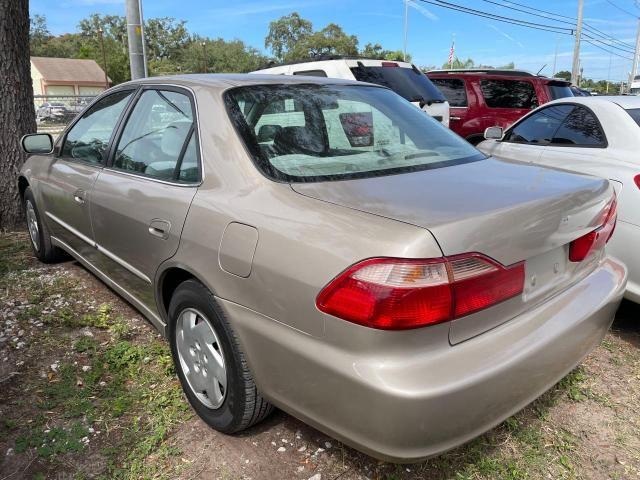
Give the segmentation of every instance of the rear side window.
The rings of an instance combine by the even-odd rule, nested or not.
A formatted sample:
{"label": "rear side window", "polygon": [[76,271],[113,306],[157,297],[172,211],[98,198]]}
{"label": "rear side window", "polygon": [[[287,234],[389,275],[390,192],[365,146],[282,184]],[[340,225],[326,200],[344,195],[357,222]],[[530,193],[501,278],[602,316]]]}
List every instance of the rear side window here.
{"label": "rear side window", "polygon": [[533,114],[515,126],[505,137],[504,141],[516,143],[537,144],[548,144],[554,137],[555,133],[574,108],[572,105],[561,105],[544,108]]}
{"label": "rear side window", "polygon": [[626,110],[627,112],[638,125],[640,126],[640,108],[638,109],[628,109]]}
{"label": "rear side window", "polygon": [[[373,67],[365,66],[352,67],[351,70],[356,80],[375,84],[387,87],[409,101],[443,102],[446,100],[442,93],[436,88],[426,75],[411,68],[407,68],[396,66]],[[394,64],[394,62],[388,62]]]}
{"label": "rear side window", "polygon": [[468,107],[466,90],[464,81],[460,79],[441,79],[437,78],[435,79],[431,79],[432,83],[442,92],[448,101],[451,107]]}
{"label": "rear side window", "polygon": [[[193,181],[189,175],[183,175],[181,164],[187,150],[192,157],[196,142],[189,151],[189,143],[193,136],[193,114],[190,100],[187,95],[173,91],[145,90],[139,98],[122,132],[116,151],[113,167],[119,169],[163,180],[188,180]],[[188,162],[194,162],[191,157]]]}
{"label": "rear side window", "polygon": [[547,86],[549,93],[550,98],[554,100],[557,99],[575,96],[569,84],[560,84],[551,82]]}
{"label": "rear side window", "polygon": [[531,109],[538,106],[538,102],[535,90],[532,84],[524,81],[504,80],[491,80],[489,79],[480,81],[481,90],[485,100],[486,105],[490,108]]}
{"label": "rear side window", "polygon": [[582,146],[593,147],[606,145],[606,138],[595,115],[587,108],[580,106],[576,106],[564,121],[553,137],[551,144],[555,145]]}
{"label": "rear side window", "polygon": [[61,156],[72,158],[94,164],[101,163],[110,139],[118,121],[132,94],[130,90],[115,93],[107,96],[96,102],[68,132],[62,149]]}
{"label": "rear side window", "polygon": [[323,77],[327,77],[326,71],[325,73],[323,70],[315,70],[297,71],[292,74],[295,75],[308,76]]}

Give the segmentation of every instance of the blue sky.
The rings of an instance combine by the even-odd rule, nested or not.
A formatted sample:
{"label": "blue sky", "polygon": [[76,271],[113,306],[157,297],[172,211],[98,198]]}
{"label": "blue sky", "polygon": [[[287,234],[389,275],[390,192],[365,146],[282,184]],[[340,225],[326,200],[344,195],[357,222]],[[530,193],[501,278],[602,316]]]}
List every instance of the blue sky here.
{"label": "blue sky", "polygon": [[[168,16],[186,20],[190,32],[228,39],[238,38],[264,52],[264,40],[270,21],[295,10],[313,22],[314,28],[319,29],[331,22],[341,25],[347,33],[358,35],[361,47],[368,42],[377,42],[389,49],[403,49],[403,0],[226,0],[143,0],[144,18]],[[542,73],[551,75],[557,47],[557,70],[570,70],[574,39],[570,36],[534,30],[448,10],[417,1],[409,10],[408,49],[417,65],[440,65],[446,61],[453,35],[456,39],[456,55],[491,65],[503,65],[513,61],[516,67],[536,71],[548,64]],[[124,0],[30,0],[31,14],[43,14],[47,17],[50,30],[56,34],[74,31],[78,21],[92,13],[124,14]],[[637,20],[612,6],[607,0],[586,0],[584,17],[590,25],[626,43],[635,44]],[[581,58],[585,78],[608,79],[610,54],[583,43]],[[561,15],[576,17],[578,0],[517,0],[522,4],[553,11]],[[483,11],[522,18],[535,22],[555,24],[551,21],[524,16],[481,0],[451,0],[460,4]],[[631,68],[631,61],[611,56],[611,81],[618,81],[626,77]],[[632,13],[640,14],[633,0],[611,0],[618,6]]]}

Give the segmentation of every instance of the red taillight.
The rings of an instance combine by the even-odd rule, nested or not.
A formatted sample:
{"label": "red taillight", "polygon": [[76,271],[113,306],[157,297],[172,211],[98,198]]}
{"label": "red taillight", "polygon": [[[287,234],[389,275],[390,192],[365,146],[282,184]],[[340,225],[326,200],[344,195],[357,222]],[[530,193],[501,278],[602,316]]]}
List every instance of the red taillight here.
{"label": "red taillight", "polygon": [[639,174],[634,177],[634,181],[637,187],[640,188],[640,174]]}
{"label": "red taillight", "polygon": [[592,251],[596,251],[602,248],[609,240],[614,232],[617,220],[617,201],[615,195],[600,214],[600,226],[594,230],[575,240],[570,243],[569,254],[569,260],[573,262],[579,262],[584,260]]}
{"label": "red taillight", "polygon": [[384,61],[382,63],[382,67],[399,67],[398,63],[394,62]]}
{"label": "red taillight", "polygon": [[478,254],[468,254],[449,258],[421,259],[374,258],[354,265],[330,282],[317,297],[316,304],[321,311],[352,322],[374,328],[395,330],[415,328],[439,323],[457,318],[491,306],[521,293],[524,285],[524,262],[507,268],[488,258]]}

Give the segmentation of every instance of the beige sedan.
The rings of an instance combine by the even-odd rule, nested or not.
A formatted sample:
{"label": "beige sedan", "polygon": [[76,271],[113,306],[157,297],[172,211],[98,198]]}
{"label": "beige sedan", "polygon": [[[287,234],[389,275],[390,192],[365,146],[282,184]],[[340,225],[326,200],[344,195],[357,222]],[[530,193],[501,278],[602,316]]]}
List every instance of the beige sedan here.
{"label": "beige sedan", "polygon": [[204,75],[146,79],[117,86],[96,99],[54,143],[47,134],[24,136],[22,145],[31,155],[18,176],[34,252],[43,262],[53,261],[65,250],[135,306],[169,339],[179,379],[194,410],[213,428],[230,434],[264,419],[274,405],[354,447],[377,457],[395,461],[416,461],[442,452],[477,436],[528,404],[571,370],[603,337],[625,290],[626,267],[606,255],[605,246],[617,221],[615,193],[607,180],[487,157],[387,88],[362,83],[307,77]]}

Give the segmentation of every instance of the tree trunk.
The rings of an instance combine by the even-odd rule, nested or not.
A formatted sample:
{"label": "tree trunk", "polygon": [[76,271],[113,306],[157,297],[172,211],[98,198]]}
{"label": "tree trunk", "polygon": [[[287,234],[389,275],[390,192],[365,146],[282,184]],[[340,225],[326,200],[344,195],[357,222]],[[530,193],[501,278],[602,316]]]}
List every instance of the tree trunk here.
{"label": "tree trunk", "polygon": [[20,139],[23,134],[36,132],[35,111],[30,66],[29,41],[29,0],[0,0],[0,229],[10,228],[22,223],[22,212],[17,183],[17,175],[26,157],[21,149]]}

